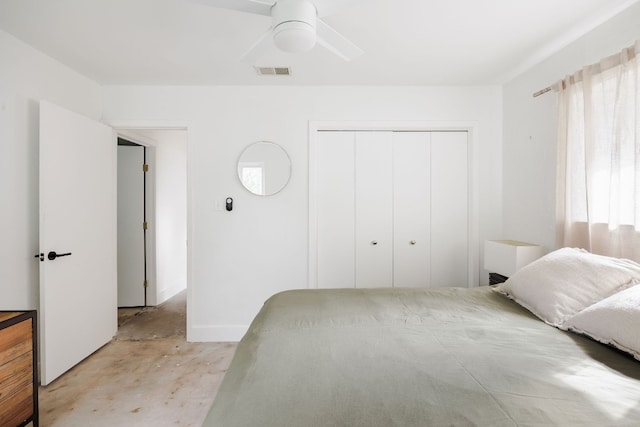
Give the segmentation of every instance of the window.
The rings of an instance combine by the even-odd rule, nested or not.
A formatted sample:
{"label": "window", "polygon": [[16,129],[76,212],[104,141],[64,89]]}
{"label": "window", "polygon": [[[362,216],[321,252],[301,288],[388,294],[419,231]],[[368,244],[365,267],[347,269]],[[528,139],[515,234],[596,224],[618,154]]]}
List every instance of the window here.
{"label": "window", "polygon": [[562,246],[582,247],[596,253],[640,260],[640,76],[637,55],[640,50],[640,42],[618,54],[586,67],[556,85],[559,95],[558,170],[558,185],[557,202],[558,208],[559,242]]}

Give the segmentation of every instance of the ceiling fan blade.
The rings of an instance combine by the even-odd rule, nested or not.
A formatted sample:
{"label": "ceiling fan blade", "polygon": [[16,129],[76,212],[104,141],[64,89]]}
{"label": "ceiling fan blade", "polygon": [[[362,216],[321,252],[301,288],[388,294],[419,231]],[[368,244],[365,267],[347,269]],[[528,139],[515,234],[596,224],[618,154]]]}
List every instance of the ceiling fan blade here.
{"label": "ceiling fan blade", "polygon": [[271,9],[275,2],[275,1],[242,0],[191,0],[192,2],[218,8],[233,10],[267,16],[271,16]]}
{"label": "ceiling fan blade", "polygon": [[358,47],[332,28],[322,21],[319,18],[316,23],[316,27],[318,42],[321,45],[346,61],[349,61],[365,53]]}
{"label": "ceiling fan blade", "polygon": [[264,34],[260,36],[256,43],[240,58],[241,61],[249,63],[252,65],[255,65],[257,60],[259,60],[267,50],[271,47],[272,43],[272,32],[273,28],[271,26]]}

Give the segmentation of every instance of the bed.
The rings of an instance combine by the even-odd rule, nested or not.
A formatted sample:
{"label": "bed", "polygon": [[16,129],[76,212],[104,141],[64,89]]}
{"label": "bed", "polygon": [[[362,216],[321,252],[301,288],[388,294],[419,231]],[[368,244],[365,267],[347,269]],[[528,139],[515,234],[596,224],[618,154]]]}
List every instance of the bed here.
{"label": "bed", "polygon": [[[498,288],[366,289],[298,290],[281,292],[268,299],[242,339],[203,426],[213,427],[416,426],[640,426],[640,362],[633,348],[640,326],[634,310],[640,303],[640,265],[623,265],[628,270],[619,277],[598,265],[597,271],[607,277],[604,286],[598,276],[585,279],[597,282],[595,295],[571,296],[569,304],[544,284],[546,274],[562,288],[572,288],[559,280],[550,255],[537,264],[543,265]],[[632,342],[583,330],[590,322],[572,322],[587,310],[596,311],[596,325],[604,324],[597,304],[613,298],[626,303],[633,299],[631,310],[607,316]],[[531,300],[516,286],[533,281],[545,292],[552,317]],[[563,279],[576,281],[576,271],[569,269]],[[587,267],[579,263],[578,271],[594,276]],[[580,289],[591,287],[582,283]]]}

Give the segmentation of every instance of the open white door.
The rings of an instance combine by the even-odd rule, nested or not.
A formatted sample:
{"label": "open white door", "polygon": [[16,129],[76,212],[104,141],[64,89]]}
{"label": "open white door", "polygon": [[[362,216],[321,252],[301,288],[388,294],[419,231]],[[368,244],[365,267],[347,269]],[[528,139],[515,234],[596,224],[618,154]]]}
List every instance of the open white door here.
{"label": "open white door", "polygon": [[[116,134],[110,127],[46,102],[40,102],[40,168],[39,185],[40,221],[40,356],[41,384],[46,385],[111,340],[117,330],[116,190]],[[53,257],[55,253],[68,255]]]}

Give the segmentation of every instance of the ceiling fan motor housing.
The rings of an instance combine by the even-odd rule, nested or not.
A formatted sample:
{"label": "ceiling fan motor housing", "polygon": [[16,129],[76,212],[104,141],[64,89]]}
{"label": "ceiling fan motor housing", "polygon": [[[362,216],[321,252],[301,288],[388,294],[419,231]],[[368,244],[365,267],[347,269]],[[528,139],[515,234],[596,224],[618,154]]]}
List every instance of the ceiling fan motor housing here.
{"label": "ceiling fan motor housing", "polygon": [[287,52],[296,53],[304,52],[310,50],[316,44],[316,22],[317,12],[315,7],[310,1],[304,0],[278,0],[271,9],[272,15],[273,39],[275,44],[282,50]]}

